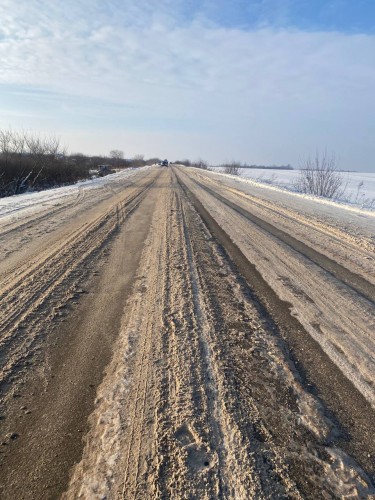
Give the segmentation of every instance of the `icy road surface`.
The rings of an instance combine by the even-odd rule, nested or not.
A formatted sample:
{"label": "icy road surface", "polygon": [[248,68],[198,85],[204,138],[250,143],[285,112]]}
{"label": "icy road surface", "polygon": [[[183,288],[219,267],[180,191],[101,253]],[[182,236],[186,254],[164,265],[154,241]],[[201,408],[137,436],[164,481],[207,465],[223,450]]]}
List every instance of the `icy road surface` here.
{"label": "icy road surface", "polygon": [[1,447],[0,460],[1,498],[129,499],[180,498],[368,498],[374,495],[375,357],[375,213],[351,209],[215,173],[175,166],[171,168],[154,167],[124,172],[80,185],[0,200],[0,279]]}

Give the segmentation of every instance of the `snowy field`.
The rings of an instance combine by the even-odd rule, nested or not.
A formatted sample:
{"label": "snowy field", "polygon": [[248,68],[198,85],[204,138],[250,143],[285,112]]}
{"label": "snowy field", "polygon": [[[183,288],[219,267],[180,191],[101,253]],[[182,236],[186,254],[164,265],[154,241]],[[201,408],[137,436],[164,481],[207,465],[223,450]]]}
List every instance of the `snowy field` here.
{"label": "snowy field", "polygon": [[[375,210],[375,173],[357,172],[342,172],[344,193],[336,201],[358,206],[362,208]],[[241,178],[256,180],[257,182],[275,186],[291,191],[296,191],[295,184],[300,175],[300,170],[257,169],[242,169],[240,173]],[[222,169],[215,169],[219,173]]]}

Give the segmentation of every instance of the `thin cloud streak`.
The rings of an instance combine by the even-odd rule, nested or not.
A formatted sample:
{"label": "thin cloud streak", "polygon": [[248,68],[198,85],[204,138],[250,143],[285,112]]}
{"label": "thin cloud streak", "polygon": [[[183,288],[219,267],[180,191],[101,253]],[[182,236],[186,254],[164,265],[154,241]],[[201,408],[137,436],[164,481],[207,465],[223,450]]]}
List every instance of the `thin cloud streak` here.
{"label": "thin cloud streak", "polygon": [[[77,113],[82,115],[75,121],[89,133],[94,112],[105,126],[123,129],[125,138],[132,130],[132,123],[147,133],[158,133],[158,126],[181,144],[174,149],[189,154],[186,133],[192,131],[195,123],[196,132],[207,136],[207,150],[200,153],[213,161],[220,161],[219,155],[252,159],[251,155],[271,157],[275,161],[295,162],[305,149],[328,146],[337,150],[345,149],[351,136],[354,143],[366,148],[362,161],[369,161],[374,152],[372,145],[364,145],[362,140],[374,127],[375,35],[313,32],[266,27],[250,30],[227,28],[210,23],[202,16],[187,22],[180,14],[182,4],[163,0],[155,11],[155,3],[145,0],[136,5],[132,2],[106,2],[107,8],[100,1],[57,4],[41,10],[42,2],[34,0],[16,5],[8,0],[4,0],[0,12],[0,17],[6,20],[1,30],[0,56],[3,70],[0,75],[1,92],[7,104],[14,103],[10,96],[9,86],[18,84],[18,92],[23,86],[25,94],[19,96],[20,106],[32,108],[35,96],[27,95],[29,87],[52,92],[45,98],[55,103],[56,117],[50,116],[51,110],[48,105],[44,122],[34,121],[37,127],[49,126],[60,121],[61,130],[68,136],[69,127],[73,129],[77,123],[69,123],[73,103],[77,100]],[[103,108],[103,103],[121,107],[112,121]],[[354,131],[342,124],[354,119],[358,126]],[[210,134],[216,134],[219,147],[214,148]],[[348,155],[344,161],[352,165],[354,157]],[[285,146],[278,145],[281,136]]]}

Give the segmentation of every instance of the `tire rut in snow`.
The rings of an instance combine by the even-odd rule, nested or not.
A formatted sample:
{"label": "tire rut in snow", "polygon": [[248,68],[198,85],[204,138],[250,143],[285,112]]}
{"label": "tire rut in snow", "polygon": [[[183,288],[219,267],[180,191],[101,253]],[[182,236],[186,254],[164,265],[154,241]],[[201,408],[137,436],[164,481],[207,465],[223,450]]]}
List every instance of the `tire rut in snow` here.
{"label": "tire rut in snow", "polygon": [[[252,263],[248,261],[239,248],[218,224],[197,198],[184,183],[182,187],[215,238],[230,257],[230,260],[245,278],[250,287],[250,293],[254,294],[256,302],[279,330],[281,337],[286,343],[288,354],[295,363],[301,378],[308,391],[319,395],[328,406],[328,415],[336,422],[340,431],[333,438],[333,442],[357,459],[362,466],[375,479],[375,472],[371,458],[374,451],[371,436],[371,430],[375,422],[374,410],[364,398],[342,374],[329,357],[324,353],[319,345],[303,328],[297,319],[290,314],[290,304],[283,302],[265,281]],[[180,182],[182,177],[178,174]]]}
{"label": "tire rut in snow", "polygon": [[181,191],[173,175],[159,195],[148,240],[141,258],[138,280],[126,309],[115,356],[98,393],[97,407],[91,417],[91,430],[87,437],[83,461],[76,467],[66,498],[88,497],[129,498],[292,498],[330,496],[349,494],[365,495],[373,491],[370,481],[357,464],[335,445],[333,437],[338,430],[314,395],[303,385],[271,318],[258,302],[226,252],[219,246]]}
{"label": "tire rut in snow", "polygon": [[85,277],[85,270],[91,260],[95,257],[114,234],[127,216],[139,205],[151,183],[133,192],[105,213],[76,231],[64,242],[60,242],[39,257],[37,261],[31,264],[26,264],[4,278],[0,295],[1,309],[0,340],[0,365],[1,369],[0,384],[3,391],[10,378],[25,365],[39,346],[40,342],[53,321],[62,317],[69,303],[77,298],[84,291],[79,287]]}
{"label": "tire rut in snow", "polygon": [[[257,272],[284,303],[285,309],[290,308],[292,314],[300,323],[302,328],[318,342],[323,350],[332,360],[344,375],[375,409],[375,392],[373,381],[375,374],[375,367],[372,353],[375,348],[375,338],[372,332],[375,319],[375,310],[372,303],[323,268],[281,241],[201,188],[190,182],[188,178],[184,177],[190,187],[224,231],[223,238],[235,242],[234,253],[238,254],[241,261],[247,260],[255,266]],[[272,301],[268,306],[273,307]]]}
{"label": "tire rut in snow", "polygon": [[367,300],[373,305],[375,305],[375,286],[362,277],[352,272],[331,259],[328,256],[324,255],[280,229],[260,218],[237,204],[232,202],[216,191],[198,181],[194,181],[199,186],[220,201],[237,212],[241,215],[290,247],[322,268],[336,279],[341,281],[349,287],[355,292]]}

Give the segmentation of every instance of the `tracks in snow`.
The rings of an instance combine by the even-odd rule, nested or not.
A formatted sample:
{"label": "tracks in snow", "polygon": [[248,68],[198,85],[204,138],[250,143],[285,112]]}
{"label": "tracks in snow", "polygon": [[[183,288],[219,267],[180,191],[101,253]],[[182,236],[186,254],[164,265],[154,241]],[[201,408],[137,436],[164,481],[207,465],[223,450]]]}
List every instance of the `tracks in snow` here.
{"label": "tracks in snow", "polygon": [[[291,304],[281,300],[271,285],[275,283],[297,300],[319,307],[315,280],[326,279],[328,285],[337,279],[299,252],[286,232],[265,225],[230,194],[231,207],[226,202],[228,193],[196,184],[179,170],[155,169],[149,178],[115,196],[112,207],[71,232],[65,242],[58,241],[31,262],[3,276],[4,323],[0,345],[4,373],[3,386],[43,344],[44,328],[58,321],[66,309],[66,322],[72,321],[72,330],[81,323],[69,315],[69,304],[82,292],[81,283],[87,266],[99,255],[130,213],[134,213],[114,244],[113,268],[103,262],[101,283],[105,284],[101,309],[111,302],[111,276],[117,272],[132,274],[133,288],[122,312],[124,283],[117,282],[116,331],[110,334],[115,341],[113,356],[97,392],[82,458],[75,466],[63,499],[90,498],[128,499],[151,498],[309,498],[354,496],[365,497],[374,494],[373,482],[364,469],[375,477],[371,464],[372,409],[290,313]],[[82,300],[88,325],[81,326],[76,338],[89,336],[77,346],[77,354],[67,355],[56,374],[57,384],[51,384],[42,401],[60,397],[59,387],[70,374],[64,363],[77,361],[82,352],[89,356],[100,354],[111,313],[92,337],[97,345],[89,348],[92,309],[89,300]],[[76,404],[69,395],[79,398],[84,385],[91,386],[90,376],[81,373],[78,384],[71,380],[64,401],[70,402],[64,410],[62,421],[55,428],[53,410],[44,422],[47,441],[49,428],[64,429]],[[119,258],[141,223],[143,232],[132,249],[141,254],[131,270]],[[257,263],[279,276],[270,286],[253,263]],[[43,434],[34,431],[30,439],[19,440],[19,453]],[[296,288],[294,273],[297,269],[311,289]],[[17,477],[30,477],[31,465],[23,461]],[[51,491],[61,491],[61,485],[54,485],[53,467],[38,463],[51,473]],[[63,447],[69,435],[61,435],[57,441]],[[53,449],[46,449],[59,468]],[[42,404],[35,416],[46,414]],[[357,349],[363,348],[362,339],[357,339]],[[82,426],[75,421],[77,436]],[[18,492],[22,492],[22,482],[18,481]],[[354,288],[345,293],[357,294]]]}
{"label": "tracks in snow", "polygon": [[76,466],[66,498],[88,497],[129,498],[292,498],[347,495],[352,494],[365,495],[373,491],[371,481],[337,444],[340,430],[328,416],[320,402],[303,382],[269,313],[261,306],[249,285],[238,272],[229,252],[216,243],[217,233],[203,223],[195,209],[202,215],[201,207],[187,201],[173,173],[160,193],[149,236],[141,259],[138,280],[126,309],[115,356],[100,389],[82,462]]}
{"label": "tracks in snow", "polygon": [[213,191],[205,185],[193,183],[187,180],[189,186],[202,201],[219,224],[242,252],[243,257],[254,264],[265,280],[281,299],[288,303],[305,330],[317,341],[357,388],[371,403],[375,406],[375,393],[373,382],[375,375],[375,361],[373,355],[375,348],[375,338],[373,334],[373,325],[375,321],[374,303],[375,286],[360,276],[353,273],[331,259],[275,227],[267,221],[253,215],[251,205],[246,208],[234,197]]}
{"label": "tracks in snow", "polygon": [[368,300],[371,304],[375,305],[375,286],[367,280],[361,276],[352,272],[329,257],[321,253],[292,236],[284,231],[255,215],[238,204],[231,201],[213,189],[199,182],[196,184],[213,196],[222,203],[229,207],[242,216],[281,242],[287,245],[293,250],[305,257],[351,289],[360,296]]}
{"label": "tracks in snow", "polygon": [[45,331],[52,321],[58,319],[71,302],[83,292],[80,288],[88,263],[95,257],[116,231],[126,218],[140,203],[153,183],[149,181],[141,187],[133,190],[104,213],[75,231],[65,240],[59,242],[44,252],[32,262],[24,265],[3,278],[0,296],[1,310],[0,339],[0,386],[7,382],[16,369],[20,369],[27,360],[31,359],[34,351],[39,348]]}

